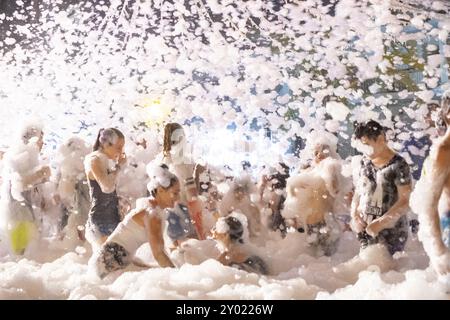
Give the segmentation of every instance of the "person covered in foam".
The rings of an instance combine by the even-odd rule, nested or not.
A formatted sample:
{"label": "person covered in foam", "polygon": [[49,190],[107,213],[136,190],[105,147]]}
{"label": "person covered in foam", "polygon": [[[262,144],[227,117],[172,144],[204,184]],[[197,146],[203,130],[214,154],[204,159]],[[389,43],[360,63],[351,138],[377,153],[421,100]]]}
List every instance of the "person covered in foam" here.
{"label": "person covered in foam", "polygon": [[147,185],[150,180],[146,171],[146,167],[149,162],[157,156],[159,147],[157,140],[157,134],[151,131],[146,131],[146,132],[134,134],[130,133],[130,143],[125,144],[125,152],[128,156],[127,161],[127,166],[120,171],[117,178],[117,191],[119,199],[120,210],[121,214],[128,212],[136,206],[136,200],[148,195]]}
{"label": "person covered in foam", "polygon": [[409,210],[408,204],[411,190],[411,178],[410,169],[404,158],[390,148],[386,136],[386,129],[378,122],[371,120],[356,125],[352,144],[363,153],[359,163],[355,189],[355,194],[353,198],[351,214],[352,218],[351,227],[356,233],[362,249],[377,243],[384,245],[391,255],[403,251],[408,237],[408,223],[406,215]]}
{"label": "person covered in foam", "polygon": [[287,196],[282,213],[288,224],[292,226],[300,232],[307,232],[309,245],[316,249],[317,254],[324,254],[329,257],[336,252],[341,231],[338,223],[333,215],[333,209],[343,187],[342,183],[341,164],[336,152],[337,138],[330,133],[324,132],[312,131],[308,139],[308,143],[303,153],[302,157],[308,159],[306,165],[304,165],[299,174],[291,176],[287,182]]}
{"label": "person covered in foam", "polygon": [[266,218],[265,223],[268,229],[281,232],[282,236],[285,236],[287,229],[285,220],[281,214],[286,198],[286,189],[287,181],[290,175],[290,169],[284,162],[279,162],[274,165],[263,169],[261,179],[259,186],[260,206],[261,215]]}
{"label": "person covered in foam", "polygon": [[184,183],[188,178],[192,178],[194,174],[195,164],[191,157],[189,146],[187,142],[185,131],[181,125],[177,123],[167,123],[164,128],[163,147],[163,151],[161,155],[157,157],[154,161],[150,163],[150,166],[161,163],[166,164],[173,173],[179,178],[181,186],[181,202],[186,203],[186,192]]}
{"label": "person covered in foam", "polygon": [[246,216],[241,213],[233,212],[227,216],[219,218],[213,230],[212,235],[209,239],[203,240],[190,239],[182,243],[180,247],[172,253],[173,261],[179,266],[185,263],[196,265],[201,263],[209,259],[215,259],[227,266],[233,267],[250,272],[266,275],[270,274],[269,268],[266,262],[259,256],[254,253],[251,247],[247,245],[249,240]]}
{"label": "person covered in foam", "polygon": [[8,244],[9,249],[15,254],[24,254],[32,239],[37,236],[42,225],[42,212],[45,206],[45,200],[44,195],[41,189],[42,184],[48,182],[51,174],[50,167],[41,164],[40,154],[44,144],[43,139],[44,137],[43,128],[39,121],[30,121],[20,129],[16,145],[10,147],[4,156],[2,176],[4,180],[2,185],[0,226]]}
{"label": "person covered in foam", "polygon": [[114,230],[121,221],[121,216],[119,210],[119,199],[116,190],[116,183],[118,174],[126,162],[126,157],[123,151],[125,142],[125,138],[122,132],[115,128],[99,129],[99,131],[92,152],[85,157],[84,164],[85,172],[88,180],[91,202],[91,206],[86,227],[86,238],[92,246],[94,251],[99,247]]}
{"label": "person covered in foam", "polygon": [[218,168],[210,165],[205,165],[197,164],[194,170],[194,174],[198,198],[201,202],[203,206],[202,211],[202,224],[205,236],[210,236],[212,230],[220,216],[219,209],[219,205],[222,199],[222,194],[219,190],[218,186],[226,180],[225,176]]}
{"label": "person covered in foam", "polygon": [[419,239],[423,242],[424,248],[430,259],[430,263],[436,272],[441,275],[448,275],[450,272],[450,165],[450,91],[446,91],[442,98],[440,114],[439,115],[445,131],[442,136],[434,141],[431,150],[430,155],[425,161],[421,177],[416,185],[410,201],[410,205],[413,211],[417,213],[420,222],[419,229]]}
{"label": "person covered in foam", "polygon": [[84,233],[84,228],[87,221],[90,205],[89,190],[86,179],[83,162],[86,156],[90,151],[84,140],[77,137],[71,137],[64,142],[59,148],[56,161],[58,169],[56,176],[56,198],[59,204],[61,213],[58,228],[61,238],[66,237],[73,239],[85,240]]}
{"label": "person covered in foam", "polygon": [[160,267],[173,267],[174,265],[166,253],[164,248],[163,229],[164,222],[167,218],[167,213],[165,209],[175,207],[180,198],[180,184],[178,179],[174,174],[169,171],[167,165],[162,165],[156,166],[149,170],[150,181],[147,187],[151,197],[138,200],[138,207],[126,215],[125,219],[121,222],[110,236],[106,240],[97,254],[94,254],[90,262],[99,277],[103,278],[112,272],[118,270],[125,268],[133,262],[134,255],[141,245],[148,242],[152,251],[153,255]]}
{"label": "person covered in foam", "polygon": [[255,184],[252,180],[251,176],[247,174],[243,174],[242,176],[234,178],[228,191],[224,195],[219,205],[219,212],[222,217],[226,216],[232,212],[240,212],[247,217],[249,228],[250,238],[257,238],[261,233],[262,227],[259,209],[257,205],[252,199],[252,195],[256,195],[258,191]]}

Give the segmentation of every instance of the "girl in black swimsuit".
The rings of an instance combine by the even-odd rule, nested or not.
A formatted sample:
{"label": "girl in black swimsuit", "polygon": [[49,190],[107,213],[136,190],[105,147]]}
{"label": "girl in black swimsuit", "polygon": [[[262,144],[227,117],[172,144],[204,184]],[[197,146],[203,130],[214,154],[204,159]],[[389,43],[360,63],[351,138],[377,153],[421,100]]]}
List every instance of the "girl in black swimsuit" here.
{"label": "girl in black swimsuit", "polygon": [[[90,192],[91,203],[91,207],[88,218],[86,230],[86,239],[96,248],[103,243],[106,239],[115,229],[121,220],[119,209],[118,197],[116,191],[116,181],[118,172],[125,163],[126,159],[123,149],[125,142],[124,135],[118,129],[112,128],[100,129],[92,152],[86,158],[84,163]],[[114,167],[110,168],[109,163],[111,160],[116,162]]]}

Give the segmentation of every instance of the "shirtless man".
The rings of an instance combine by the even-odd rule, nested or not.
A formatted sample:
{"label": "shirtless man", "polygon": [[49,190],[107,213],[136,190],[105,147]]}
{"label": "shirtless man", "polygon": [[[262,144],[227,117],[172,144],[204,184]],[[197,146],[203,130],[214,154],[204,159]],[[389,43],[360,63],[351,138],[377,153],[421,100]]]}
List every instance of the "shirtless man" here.
{"label": "shirtless man", "polygon": [[341,167],[339,161],[333,158],[335,151],[332,146],[323,142],[314,144],[313,149],[314,157],[308,167],[301,170],[299,175],[289,178],[287,182],[287,196],[282,213],[283,217],[300,232],[307,232],[309,245],[323,252],[326,256],[330,256],[336,252],[338,242],[340,233],[339,227],[332,215],[334,202],[340,187],[340,177]]}
{"label": "shirtless man", "polygon": [[399,251],[403,251],[408,235],[408,225],[406,216],[411,188],[411,177],[409,167],[405,160],[388,146],[384,128],[377,122],[373,120],[357,125],[354,135],[354,141],[364,154],[361,160],[355,193],[353,200],[351,213],[352,219],[352,228],[356,233],[362,249],[369,245],[380,243],[386,247],[391,255]]}
{"label": "shirtless man", "polygon": [[[446,130],[445,134],[440,138],[434,141],[430,154],[425,163],[421,178],[416,186],[411,202],[411,206],[418,215],[420,223],[419,236],[430,259],[431,264],[438,274],[443,275],[450,273],[450,253],[449,249],[450,245],[450,185],[450,91],[447,91],[442,98],[441,110],[439,115],[445,124]],[[442,199],[444,203],[443,214],[441,218],[441,226],[439,219],[439,203]]]}

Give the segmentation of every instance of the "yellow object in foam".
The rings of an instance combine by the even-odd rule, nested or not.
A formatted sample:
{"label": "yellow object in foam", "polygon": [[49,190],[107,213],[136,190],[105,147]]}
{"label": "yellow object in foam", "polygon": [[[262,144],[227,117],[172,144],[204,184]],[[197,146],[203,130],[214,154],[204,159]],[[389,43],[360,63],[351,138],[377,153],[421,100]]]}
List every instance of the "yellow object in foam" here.
{"label": "yellow object in foam", "polygon": [[36,228],[33,222],[27,221],[18,221],[15,226],[11,231],[10,234],[11,248],[15,254],[23,254],[25,250],[30,242],[32,238]]}

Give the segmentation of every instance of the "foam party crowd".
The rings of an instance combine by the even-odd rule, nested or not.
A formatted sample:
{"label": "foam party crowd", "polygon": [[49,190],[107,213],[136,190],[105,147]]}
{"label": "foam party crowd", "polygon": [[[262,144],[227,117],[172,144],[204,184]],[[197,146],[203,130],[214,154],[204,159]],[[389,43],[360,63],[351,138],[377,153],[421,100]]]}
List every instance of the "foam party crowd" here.
{"label": "foam party crowd", "polygon": [[[102,1],[93,10],[90,4],[73,16],[64,11],[45,11],[46,28],[33,26],[54,36],[44,41],[50,48],[20,44],[10,31],[4,42],[0,70],[7,81],[0,86],[0,109],[2,141],[0,156],[0,299],[450,299],[450,88],[448,80],[449,45],[444,45],[440,63],[429,57],[414,100],[399,113],[388,108],[389,99],[376,93],[382,88],[374,82],[364,95],[345,74],[351,72],[362,82],[398,64],[384,53],[382,34],[390,33],[416,40],[429,34],[404,32],[398,1],[368,1],[366,9],[355,1],[307,1],[297,6],[288,2],[271,13],[279,18],[272,24],[264,15],[268,2],[260,1],[253,8],[247,3],[253,30],[275,42],[276,30],[286,24],[295,25],[307,15],[313,19],[292,28],[298,50],[296,60],[308,65],[299,75],[284,76],[281,65],[294,63],[289,49],[275,53],[262,44],[252,48],[250,35],[244,42],[230,41],[218,31],[218,12],[225,8],[240,10],[226,1],[200,1],[194,10],[182,1],[157,7],[160,18],[164,8],[186,24],[169,22],[173,38],[167,40],[162,30],[151,32],[141,18],[152,16],[140,1]],[[407,6],[415,27],[447,42],[450,20],[439,13],[450,9],[442,2],[435,2],[425,18]],[[356,40],[357,13],[364,12],[368,22],[357,32],[367,33]],[[188,11],[206,9],[202,22],[190,20]],[[364,44],[374,49],[363,58],[355,54]],[[188,26],[197,25],[212,32],[204,35]],[[383,82],[401,79],[385,71]],[[397,95],[406,97],[414,93],[408,86]],[[239,39],[241,23],[229,33]],[[26,34],[27,27],[18,25],[15,30]],[[142,38],[136,31],[148,30],[148,36]],[[271,36],[263,31],[272,28]],[[303,37],[295,32],[304,29]]]}

